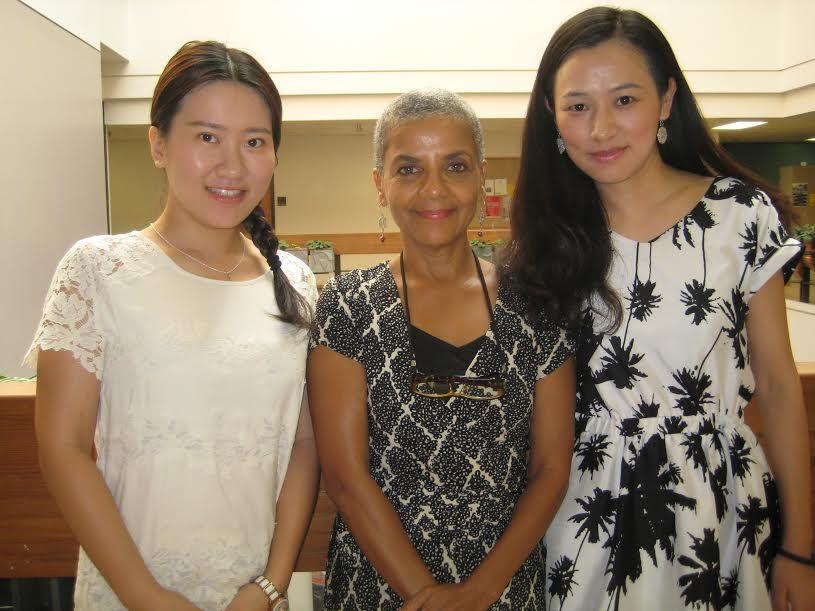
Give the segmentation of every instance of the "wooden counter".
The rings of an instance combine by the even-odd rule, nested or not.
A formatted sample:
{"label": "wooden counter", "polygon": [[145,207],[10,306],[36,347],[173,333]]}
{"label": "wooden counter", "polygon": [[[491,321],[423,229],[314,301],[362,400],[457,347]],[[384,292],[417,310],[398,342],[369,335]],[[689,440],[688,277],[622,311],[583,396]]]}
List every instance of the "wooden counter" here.
{"label": "wooden counter", "polygon": [[[39,471],[34,432],[33,411],[35,386],[33,382],[0,382],[0,578],[47,577],[73,576],[75,572],[77,555],[77,544],[45,487]],[[316,511],[297,565],[297,571],[322,571],[324,567],[327,546],[335,509],[327,495],[321,490]],[[813,487],[813,512],[815,516],[815,363],[800,363],[798,368],[802,381],[809,422]],[[750,407],[747,412],[747,421],[762,440],[763,427],[758,410]]]}

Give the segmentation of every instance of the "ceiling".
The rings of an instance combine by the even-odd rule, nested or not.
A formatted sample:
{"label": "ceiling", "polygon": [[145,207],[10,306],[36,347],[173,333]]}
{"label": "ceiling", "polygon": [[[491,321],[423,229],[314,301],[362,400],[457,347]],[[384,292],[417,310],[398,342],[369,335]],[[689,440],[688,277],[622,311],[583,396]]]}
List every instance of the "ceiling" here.
{"label": "ceiling", "polygon": [[[767,124],[750,129],[735,131],[715,131],[723,142],[802,142],[809,138],[815,137],[815,111],[790,117],[765,119],[753,117],[757,120],[766,120]],[[371,120],[346,121],[291,121],[283,123],[284,135],[357,135],[370,138],[374,132],[375,122]],[[108,135],[111,140],[146,140],[147,126],[139,125],[108,126]],[[483,119],[482,124],[485,132],[521,132],[523,125],[523,119]],[[718,118],[706,120],[711,128],[738,119]]]}

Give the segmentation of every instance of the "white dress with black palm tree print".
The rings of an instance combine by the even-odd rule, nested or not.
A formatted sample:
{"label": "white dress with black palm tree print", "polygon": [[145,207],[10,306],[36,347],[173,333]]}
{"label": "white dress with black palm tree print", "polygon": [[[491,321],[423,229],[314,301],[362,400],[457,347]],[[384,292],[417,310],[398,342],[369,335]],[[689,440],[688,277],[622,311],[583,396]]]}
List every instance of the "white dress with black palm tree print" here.
{"label": "white dress with black palm tree print", "polygon": [[[515,504],[526,487],[527,457],[530,445],[530,420],[535,382],[557,368],[572,355],[573,345],[563,331],[544,319],[530,325],[519,298],[501,285],[494,309],[494,319],[465,375],[475,376],[503,375],[506,394],[500,399],[481,401],[456,397],[445,399],[422,397],[409,391],[414,357],[401,301],[390,268],[385,264],[344,274],[328,283],[318,302],[312,346],[323,345],[362,364],[366,372],[370,473],[396,511],[413,546],[434,577],[443,584],[465,580],[498,541],[512,517]],[[367,559],[341,516],[337,516],[329,545],[326,574],[325,609],[348,611],[398,610],[402,601]],[[525,611],[544,608],[544,582],[542,546],[537,546],[515,575],[492,609]]]}
{"label": "white dress with black palm tree print", "polygon": [[765,457],[742,416],[755,388],[748,357],[746,322],[750,299],[799,249],[798,243],[788,238],[766,193],[733,178],[716,178],[695,208],[673,227],[649,242],[637,242],[613,233],[615,255],[610,278],[623,303],[624,315],[618,331],[603,335],[601,316],[588,314],[577,352],[578,388],[575,449],[569,491],[547,535],[547,600],[549,610],[661,609],[770,609],[767,581],[778,531],[778,504],[773,478]]}

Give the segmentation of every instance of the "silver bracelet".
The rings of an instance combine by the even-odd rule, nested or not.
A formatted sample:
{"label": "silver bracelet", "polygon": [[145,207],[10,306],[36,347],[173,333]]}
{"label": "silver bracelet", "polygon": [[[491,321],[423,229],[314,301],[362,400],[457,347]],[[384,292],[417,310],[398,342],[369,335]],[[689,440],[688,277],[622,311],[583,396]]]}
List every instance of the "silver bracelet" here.
{"label": "silver bracelet", "polygon": [[260,575],[252,581],[260,587],[269,599],[270,603],[270,608],[279,610],[280,611],[288,611],[288,604],[283,594],[279,592],[271,581],[263,575]]}

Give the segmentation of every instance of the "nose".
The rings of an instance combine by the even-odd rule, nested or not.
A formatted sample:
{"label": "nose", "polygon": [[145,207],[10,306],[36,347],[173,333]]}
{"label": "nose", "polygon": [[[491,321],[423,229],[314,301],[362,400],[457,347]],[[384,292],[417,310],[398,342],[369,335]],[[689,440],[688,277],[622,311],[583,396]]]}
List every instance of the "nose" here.
{"label": "nose", "polygon": [[614,136],[616,132],[616,122],[613,112],[609,109],[600,107],[596,110],[593,117],[591,134],[594,139],[600,141],[607,140]]}
{"label": "nose", "polygon": [[225,176],[232,177],[242,176],[245,170],[245,164],[240,146],[227,145],[222,147],[222,157],[219,166],[219,173]]}
{"label": "nose", "polygon": [[421,185],[420,194],[423,197],[434,199],[440,197],[445,188],[443,173],[435,168],[427,168],[424,173],[423,180]]}

